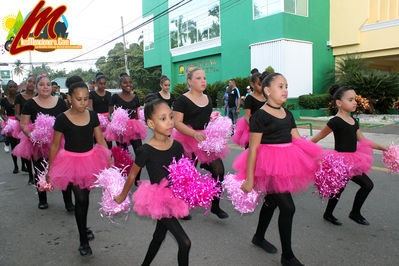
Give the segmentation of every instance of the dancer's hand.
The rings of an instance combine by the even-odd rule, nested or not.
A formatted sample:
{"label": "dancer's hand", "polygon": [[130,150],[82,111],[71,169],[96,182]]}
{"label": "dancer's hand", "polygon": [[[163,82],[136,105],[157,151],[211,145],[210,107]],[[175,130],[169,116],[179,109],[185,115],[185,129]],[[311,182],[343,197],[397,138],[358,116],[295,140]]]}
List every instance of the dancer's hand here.
{"label": "dancer's hand", "polygon": [[195,140],[197,140],[199,142],[203,141],[207,138],[206,137],[202,132],[196,132],[193,136]]}
{"label": "dancer's hand", "polygon": [[49,185],[50,181],[50,178],[48,174],[46,176],[46,181]]}
{"label": "dancer's hand", "polygon": [[114,201],[118,203],[119,204],[120,204],[125,200],[126,196],[124,196],[121,194],[117,195],[119,196],[114,197]]}
{"label": "dancer's hand", "polygon": [[245,193],[247,193],[251,192],[254,186],[253,182],[249,181],[250,180],[245,180],[242,185],[241,188]]}

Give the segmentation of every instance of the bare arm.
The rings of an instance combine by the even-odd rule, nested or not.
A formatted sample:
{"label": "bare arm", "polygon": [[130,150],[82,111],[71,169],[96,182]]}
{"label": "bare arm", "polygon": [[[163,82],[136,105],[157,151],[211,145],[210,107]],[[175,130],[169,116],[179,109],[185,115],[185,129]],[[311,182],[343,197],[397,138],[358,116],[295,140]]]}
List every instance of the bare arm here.
{"label": "bare arm", "polygon": [[237,103],[237,113],[238,115],[240,111],[241,99],[239,96]]}
{"label": "bare arm", "polygon": [[254,185],[254,179],[255,165],[257,157],[257,150],[260,144],[262,136],[262,133],[250,133],[249,147],[247,161],[246,181],[242,184],[241,188],[244,192],[249,193],[253,189]]}
{"label": "bare arm", "polygon": [[113,199],[119,204],[120,204],[124,201],[128,194],[132,186],[135,179],[136,179],[137,175],[141,169],[141,167],[140,167],[134,163],[129,175],[124,185],[122,192],[117,196]]}
{"label": "bare arm", "polygon": [[245,114],[244,112],[244,118],[247,124],[249,124],[249,120],[251,115],[251,110],[249,109],[244,109]]}
{"label": "bare arm", "polygon": [[[49,162],[48,173],[49,171],[54,159],[59,150],[63,134],[63,133],[60,132],[55,130],[54,131],[52,143],[50,147],[49,154]],[[49,182],[48,177],[47,178],[47,182]]]}
{"label": "bare arm", "polygon": [[100,126],[98,126],[94,128],[94,136],[96,140],[96,144],[97,143],[101,145],[107,149],[108,149],[107,143],[106,142],[102,134],[102,132]]}
{"label": "bare arm", "polygon": [[[387,149],[388,148],[377,143],[371,141],[372,143],[372,148],[375,149],[383,151],[386,151]],[[357,132],[357,140],[359,141],[364,138],[365,138],[360,129],[358,129]]]}
{"label": "bare arm", "polygon": [[184,114],[180,112],[174,111],[173,112],[175,128],[180,132],[183,134],[194,137],[198,142],[205,140],[206,138],[204,134],[200,132],[198,132],[184,124],[183,122]]}
{"label": "bare arm", "polygon": [[25,128],[27,124],[31,121],[31,116],[29,115],[22,114],[21,116],[20,125],[21,129],[25,135],[29,137],[29,135],[31,132],[26,130]]}
{"label": "bare arm", "polygon": [[89,110],[93,111],[93,100],[91,99],[89,99],[88,108]]}
{"label": "bare arm", "polygon": [[301,139],[301,136],[297,128],[293,128],[291,131],[292,138],[293,137],[299,139]]}
{"label": "bare arm", "polygon": [[316,143],[327,136],[329,134],[332,132],[332,129],[326,125],[318,134],[311,139],[312,142]]}
{"label": "bare arm", "polygon": [[112,106],[109,106],[108,115],[108,120],[111,121],[112,119],[111,118],[114,111],[114,106],[110,105]]}
{"label": "bare arm", "polygon": [[16,120],[20,121],[21,119],[21,105],[19,104],[15,104],[15,116]]}

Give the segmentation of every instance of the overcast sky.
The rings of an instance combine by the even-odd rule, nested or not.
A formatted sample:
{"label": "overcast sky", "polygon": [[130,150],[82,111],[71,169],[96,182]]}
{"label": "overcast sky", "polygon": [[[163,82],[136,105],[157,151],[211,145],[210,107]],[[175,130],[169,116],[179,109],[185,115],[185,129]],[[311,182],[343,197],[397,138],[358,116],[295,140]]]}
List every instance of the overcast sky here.
{"label": "overcast sky", "polygon": [[[32,62],[56,62],[70,59],[92,49],[121,34],[121,15],[123,18],[126,31],[138,25],[142,22],[142,0],[114,0],[110,1],[96,0],[84,0],[80,1],[74,0],[47,0],[45,6],[50,6],[54,9],[61,5],[66,5],[67,9],[64,14],[69,25],[67,31],[71,44],[78,44],[83,46],[83,49],[69,50],[62,49],[47,53],[39,52],[36,51],[32,52]],[[2,1],[0,12],[0,24],[7,15],[16,15],[20,10],[24,18],[34,7],[40,1],[36,0],[15,0],[13,1]],[[67,71],[81,67],[84,69],[95,68],[95,60],[81,62],[58,64],[48,64],[52,69],[61,69],[65,68]],[[107,52],[118,42],[123,42],[122,37],[114,42],[92,52],[78,59],[95,59],[107,55]],[[24,52],[15,56],[5,53],[0,52],[0,63],[13,63],[18,59],[24,62],[29,62],[29,52]],[[126,35],[127,44],[137,42],[141,29]],[[3,29],[3,25],[0,25],[0,44],[4,44],[8,33]],[[24,67],[29,70],[29,65]]]}

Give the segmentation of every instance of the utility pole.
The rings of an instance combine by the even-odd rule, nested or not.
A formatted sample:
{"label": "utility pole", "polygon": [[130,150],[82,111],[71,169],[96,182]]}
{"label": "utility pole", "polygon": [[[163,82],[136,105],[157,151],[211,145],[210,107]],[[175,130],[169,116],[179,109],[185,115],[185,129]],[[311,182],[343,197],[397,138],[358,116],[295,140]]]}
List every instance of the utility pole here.
{"label": "utility pole", "polygon": [[121,16],[122,31],[123,37],[123,44],[124,52],[124,56],[126,71],[127,74],[130,75],[128,67],[127,54],[126,50],[126,46],[125,35],[124,30],[123,17]]}
{"label": "utility pole", "polygon": [[29,55],[30,69],[30,73],[32,74],[33,73],[33,69],[32,58],[31,51],[29,51]]}

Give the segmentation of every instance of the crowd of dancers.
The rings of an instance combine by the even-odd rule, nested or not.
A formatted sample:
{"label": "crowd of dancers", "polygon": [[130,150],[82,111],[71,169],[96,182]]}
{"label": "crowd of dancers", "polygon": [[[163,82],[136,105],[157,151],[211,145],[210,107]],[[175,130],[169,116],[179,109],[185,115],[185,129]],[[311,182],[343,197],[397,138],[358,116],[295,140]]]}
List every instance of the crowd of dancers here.
{"label": "crowd of dancers", "polygon": [[[107,78],[101,73],[96,74],[95,88],[89,88],[79,76],[67,78],[68,95],[61,95],[46,75],[29,76],[25,92],[17,93],[17,84],[11,80],[6,87],[7,96],[1,100],[1,116],[3,120],[3,131],[7,124],[17,123],[12,132],[7,133],[11,144],[14,173],[18,172],[17,157],[21,157],[22,166],[29,174],[29,184],[37,184],[39,173],[44,172],[47,161],[47,181],[62,192],[66,210],[75,214],[80,240],[79,252],[83,256],[93,254],[88,242],[95,238],[87,223],[90,191],[98,173],[112,164],[110,149],[114,143],[126,149],[131,145],[136,157],[121,194],[114,198],[117,203],[123,203],[134,183],[137,187],[134,198],[136,206],[141,206],[155,196],[153,186],[161,186],[163,191],[168,191],[167,184],[163,181],[168,174],[165,168],[174,158],[178,159],[184,155],[198,159],[201,168],[209,171],[215,180],[222,181],[225,174],[223,160],[229,152],[228,147],[219,153],[208,153],[198,148],[198,143],[205,140],[206,136],[203,132],[211,118],[213,104],[211,98],[204,92],[207,84],[205,72],[198,68],[190,68],[187,73],[188,91],[176,99],[169,93],[170,81],[166,76],[162,76],[160,82],[161,89],[158,93],[147,95],[142,104],[134,90],[131,77],[125,73],[120,74],[119,86],[123,91],[113,95],[107,91]],[[365,139],[359,128],[359,123],[349,115],[356,109],[355,91],[349,88],[332,86],[330,92],[338,109],[337,113],[311,141],[301,138],[291,112],[283,107],[288,97],[287,79],[280,73],[264,74],[254,73],[249,80],[254,92],[245,99],[245,116],[237,121],[233,142],[246,148],[235,160],[233,165],[238,179],[244,181],[241,188],[246,194],[254,189],[266,194],[261,209],[257,228],[251,242],[268,253],[275,253],[279,250],[264,237],[276,207],[280,210],[278,221],[282,252],[281,265],[303,265],[295,256],[291,246],[291,235],[295,205],[291,194],[308,189],[314,181],[314,173],[318,167],[323,150],[317,143],[333,131],[335,141],[335,151],[354,163],[354,168],[349,178],[360,186],[355,198],[349,217],[357,223],[364,225],[370,224],[361,214],[361,208],[374,184],[367,175],[372,163],[372,149],[386,150],[387,148]],[[191,240],[179,222],[178,218],[191,219],[187,205],[171,198],[165,200],[164,205],[174,206],[166,211],[155,208],[145,211],[159,215],[153,237],[142,265],[150,265],[157,253],[168,231],[176,238],[178,245],[178,265],[188,265]],[[36,148],[31,138],[39,115],[48,115],[55,118],[51,143]],[[129,118],[124,136],[116,136],[109,129],[100,125],[101,116],[111,121],[113,112],[119,107],[129,111]],[[337,194],[329,200],[323,218],[335,225],[341,225],[341,221],[332,214],[344,187]],[[220,206],[220,199],[216,196],[212,201],[210,211],[221,220],[230,217]],[[45,209],[49,207],[45,191],[38,190],[38,209]],[[140,105],[144,104],[144,121],[153,134],[145,144],[147,129],[139,119]],[[148,168],[149,182],[139,181],[142,167]]]}

